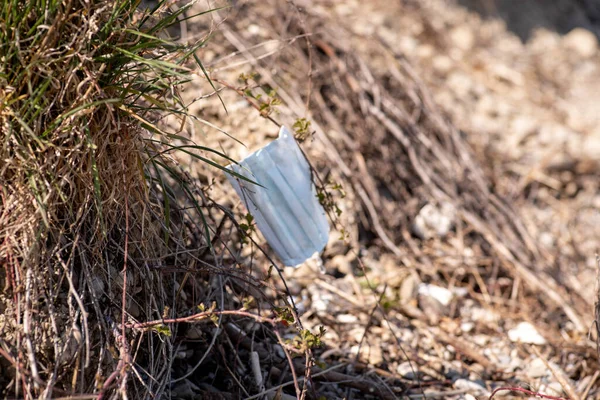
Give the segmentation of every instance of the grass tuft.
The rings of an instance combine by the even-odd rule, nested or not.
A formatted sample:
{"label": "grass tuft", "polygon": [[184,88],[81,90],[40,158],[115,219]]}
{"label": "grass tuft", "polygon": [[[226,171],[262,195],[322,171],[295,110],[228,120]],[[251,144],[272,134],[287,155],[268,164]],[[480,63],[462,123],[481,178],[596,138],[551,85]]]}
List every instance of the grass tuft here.
{"label": "grass tuft", "polygon": [[171,10],[170,2],[162,1],[151,10],[140,10],[140,1],[6,0],[0,10],[0,264],[0,284],[3,289],[0,302],[0,395],[29,398],[93,394],[98,397],[148,393],[159,397],[168,379],[170,342],[145,335],[136,335],[127,330],[124,322],[131,318],[155,320],[170,309],[167,299],[174,283],[154,271],[190,245],[191,236],[196,247],[211,247],[211,233],[196,190],[171,156],[172,151],[186,152],[222,170],[221,164],[198,155],[199,151],[210,152],[231,162],[223,153],[190,142],[179,130],[169,130],[162,122],[169,118],[183,128],[188,120],[187,107],[178,95],[178,88],[199,73],[209,78],[195,52],[205,44],[206,37],[192,44],[181,43],[169,33],[182,21],[214,10],[188,16],[192,3]]}

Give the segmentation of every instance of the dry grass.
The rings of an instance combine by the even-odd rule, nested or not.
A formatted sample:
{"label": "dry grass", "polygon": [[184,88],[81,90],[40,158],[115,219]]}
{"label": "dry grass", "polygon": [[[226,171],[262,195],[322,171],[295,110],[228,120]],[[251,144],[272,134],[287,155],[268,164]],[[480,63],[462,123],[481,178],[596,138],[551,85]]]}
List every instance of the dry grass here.
{"label": "dry grass", "polygon": [[0,384],[3,396],[42,397],[96,394],[92,397],[125,396],[127,392],[161,394],[169,377],[173,350],[167,327],[161,334],[128,330],[125,323],[131,319],[151,320],[168,316],[175,302],[174,275],[158,274],[157,269],[172,262],[182,262],[211,248],[208,223],[203,221],[201,197],[171,157],[172,151],[193,151],[199,148],[177,133],[160,128],[160,120],[169,116],[184,125],[188,111],[178,95],[179,86],[196,74],[203,75],[199,58],[194,64],[195,51],[205,43],[203,39],[192,44],[179,44],[168,35],[191,5],[170,9],[164,1],[155,10],[140,11],[137,1],[12,1],[3,2],[0,29],[1,62],[0,67],[0,185],[0,249],[2,294],[0,298]]}

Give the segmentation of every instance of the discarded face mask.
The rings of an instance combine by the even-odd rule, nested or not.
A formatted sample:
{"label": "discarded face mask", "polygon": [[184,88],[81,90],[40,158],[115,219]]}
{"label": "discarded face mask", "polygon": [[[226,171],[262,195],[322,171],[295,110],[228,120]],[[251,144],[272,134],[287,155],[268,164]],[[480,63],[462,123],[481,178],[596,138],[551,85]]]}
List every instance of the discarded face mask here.
{"label": "discarded face mask", "polygon": [[282,125],[278,138],[236,164],[228,165],[228,169],[258,184],[251,183],[228,173],[227,177],[255,221],[266,240],[286,266],[298,266],[316,253],[322,251],[328,241],[329,226],[325,212],[318,200],[311,178],[311,171],[308,163],[290,131]]}

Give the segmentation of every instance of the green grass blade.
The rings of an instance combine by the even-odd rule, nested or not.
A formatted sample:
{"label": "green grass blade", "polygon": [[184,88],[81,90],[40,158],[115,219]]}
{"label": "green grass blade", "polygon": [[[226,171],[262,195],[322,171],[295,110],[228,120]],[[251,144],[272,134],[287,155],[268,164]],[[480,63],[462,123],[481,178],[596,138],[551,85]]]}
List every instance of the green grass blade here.
{"label": "green grass blade", "polygon": [[209,76],[208,73],[200,60],[196,54],[192,54],[197,64],[201,69],[206,78],[211,86],[215,91],[226,113],[228,114],[228,112],[224,102],[213,82]]}

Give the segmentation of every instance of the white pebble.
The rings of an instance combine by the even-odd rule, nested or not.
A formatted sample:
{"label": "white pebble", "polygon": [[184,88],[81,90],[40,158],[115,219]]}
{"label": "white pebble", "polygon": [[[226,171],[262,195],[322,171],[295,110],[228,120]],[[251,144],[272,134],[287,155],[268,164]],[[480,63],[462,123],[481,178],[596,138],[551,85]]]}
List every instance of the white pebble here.
{"label": "white pebble", "polygon": [[488,395],[488,391],[485,387],[478,383],[467,379],[462,378],[456,380],[453,384],[454,388],[461,390],[464,390],[476,395]]}
{"label": "white pebble", "polygon": [[453,294],[452,291],[442,287],[430,284],[420,284],[418,290],[419,295],[421,295],[433,298],[444,306],[448,306],[453,298]]}
{"label": "white pebble", "polygon": [[515,328],[511,329],[508,333],[509,339],[513,342],[527,343],[530,344],[542,345],[546,343],[546,340],[543,338],[532,324],[528,322],[520,322]]}

